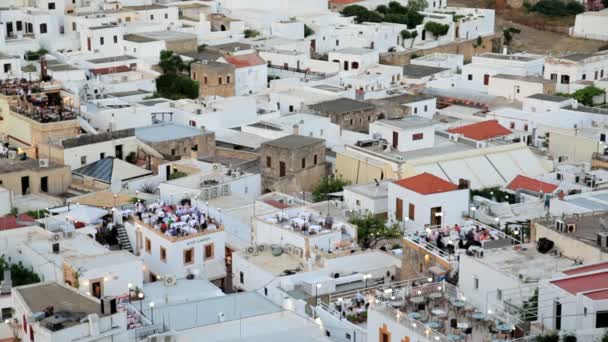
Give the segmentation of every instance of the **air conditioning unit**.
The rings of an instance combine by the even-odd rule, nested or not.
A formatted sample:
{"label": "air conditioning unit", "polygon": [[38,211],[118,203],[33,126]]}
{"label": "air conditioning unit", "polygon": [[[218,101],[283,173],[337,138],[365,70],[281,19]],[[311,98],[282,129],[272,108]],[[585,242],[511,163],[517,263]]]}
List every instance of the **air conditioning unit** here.
{"label": "air conditioning unit", "polygon": [[175,275],[166,275],[164,279],[164,282],[165,286],[175,286],[177,282],[177,279]]}
{"label": "air conditioning unit", "polygon": [[564,229],[565,225],[563,221],[558,219],[558,220],[555,221],[555,230],[559,232],[564,232]]}
{"label": "air conditioning unit", "polygon": [[39,162],[39,167],[41,168],[45,168],[49,167],[49,160],[47,159],[39,159],[38,164]]}
{"label": "air conditioning unit", "polygon": [[574,223],[568,223],[566,229],[567,227],[567,233],[570,234],[574,234],[576,231],[576,224]]}
{"label": "air conditioning unit", "polygon": [[74,237],[74,232],[72,231],[68,231],[70,232],[66,232],[64,235],[64,237],[70,239]]}
{"label": "air conditioning unit", "polygon": [[250,254],[255,252],[255,248],[251,246],[247,248],[247,253],[251,253]]}

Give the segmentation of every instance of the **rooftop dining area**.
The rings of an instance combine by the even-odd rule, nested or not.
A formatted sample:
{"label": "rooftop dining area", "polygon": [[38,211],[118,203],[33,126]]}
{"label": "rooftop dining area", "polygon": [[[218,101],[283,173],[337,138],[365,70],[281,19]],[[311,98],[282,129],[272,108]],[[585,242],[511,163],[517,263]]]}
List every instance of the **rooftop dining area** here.
{"label": "rooftop dining area", "polygon": [[160,201],[147,204],[140,201],[136,203],[134,209],[127,209],[122,211],[122,215],[127,219],[132,219],[140,226],[150,230],[167,239],[174,241],[196,237],[221,231],[224,229],[220,218],[211,217],[208,207],[203,208],[196,205],[192,205],[190,200],[183,200],[176,204],[170,204]]}
{"label": "rooftop dining area", "polygon": [[0,80],[0,94],[8,98],[10,105],[12,111],[40,123],[50,123],[76,119],[78,113],[74,111],[73,100],[70,96],[62,96],[62,91],[60,86],[52,82],[31,82],[24,79],[12,79],[8,80]]}
{"label": "rooftop dining area", "polygon": [[320,213],[306,208],[288,208],[272,214],[266,215],[262,217],[263,221],[307,236],[316,235],[338,231],[342,231],[346,232],[347,228],[352,228],[349,223],[339,222],[330,216],[324,216]]}
{"label": "rooftop dining area", "polygon": [[325,304],[325,310],[356,325],[362,325],[370,329],[376,329],[369,325],[380,321],[385,322],[389,320],[406,330],[409,336],[416,335],[430,341],[451,342],[455,341],[474,342],[499,342],[525,339],[528,334],[522,329],[525,325],[521,320],[502,311],[497,312],[476,306],[473,300],[466,298],[460,289],[447,282],[433,282],[428,279],[418,279],[366,288],[366,289],[329,296],[329,304]]}

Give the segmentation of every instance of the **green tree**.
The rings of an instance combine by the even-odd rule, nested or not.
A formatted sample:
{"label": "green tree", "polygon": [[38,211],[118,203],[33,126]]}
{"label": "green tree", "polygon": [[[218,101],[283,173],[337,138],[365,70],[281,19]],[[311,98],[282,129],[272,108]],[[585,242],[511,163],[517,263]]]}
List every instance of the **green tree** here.
{"label": "green tree", "polygon": [[607,8],[608,8],[608,0],[603,0],[601,1],[604,7]]}
{"label": "green tree", "polygon": [[410,11],[421,12],[419,11],[424,11],[428,6],[428,2],[425,0],[409,0],[407,6]]}
{"label": "green tree", "polygon": [[396,239],[401,237],[401,231],[397,223],[389,226],[386,225],[386,221],[373,215],[365,215],[367,216],[356,217],[352,218],[349,222],[357,227],[357,237],[359,245],[364,249],[373,248],[381,241],[384,240]]}
{"label": "green tree", "polygon": [[516,28],[511,27],[504,30],[503,29],[503,34],[504,40],[506,45],[510,45],[511,41],[512,43],[513,36],[514,34],[518,34],[521,32],[520,30]]}
{"label": "green tree", "polygon": [[388,13],[389,10],[387,6],[383,4],[378,6],[377,7],[375,11],[379,13],[384,14]]}
{"label": "green tree", "polygon": [[583,5],[575,1],[571,1],[565,2],[561,0],[541,0],[530,7],[530,11],[539,13],[547,16],[556,17],[570,16],[578,14],[584,12],[585,9]]}
{"label": "green tree", "polygon": [[593,99],[594,97],[599,96],[605,94],[605,91],[601,89],[594,86],[589,86],[578,90],[571,94],[558,93],[557,95],[566,97],[570,97],[576,99],[580,103],[586,106],[594,106]]}
{"label": "green tree", "polygon": [[16,263],[11,263],[8,258],[5,257],[5,255],[0,255],[0,281],[4,280],[4,270],[10,270],[12,282],[12,286],[19,286],[31,284],[36,283],[41,281],[39,276],[34,272],[30,269],[25,267],[21,262]]}
{"label": "green tree", "polygon": [[404,40],[411,39],[411,32],[407,30],[402,30],[400,33],[401,38]]}
{"label": "green tree", "polygon": [[414,44],[416,37],[418,36],[418,32],[416,31],[412,31],[411,34],[411,39],[412,39],[410,44],[410,48],[412,48]]}
{"label": "green tree", "polygon": [[246,29],[244,32],[245,39],[246,38],[254,38],[260,35],[260,32],[256,30],[250,29]]}
{"label": "green tree", "polygon": [[330,193],[342,191],[344,187],[351,183],[339,176],[328,176],[322,178],[320,182],[314,189],[312,193],[313,195],[313,201],[317,202],[327,200],[328,198],[328,194]]}
{"label": "green tree", "polygon": [[445,24],[438,23],[433,21],[430,21],[426,23],[424,27],[426,31],[431,32],[435,37],[435,39],[437,39],[441,36],[442,36],[446,35],[449,30],[449,25]]}
{"label": "green tree", "polygon": [[304,37],[307,37],[314,34],[315,32],[314,30],[307,25],[305,23],[304,28]]}
{"label": "green tree", "polygon": [[401,5],[399,2],[395,1],[391,1],[390,3],[389,1],[388,10],[389,12],[395,14],[407,14],[408,12],[408,8]]}
{"label": "green tree", "polygon": [[523,305],[522,320],[529,322],[536,321],[538,317],[538,288],[536,288],[532,296],[528,300],[524,301]]}
{"label": "green tree", "polygon": [[179,55],[174,55],[173,51],[167,50],[162,50],[160,53],[160,60],[159,65],[165,74],[176,74],[180,71],[185,70],[185,65],[183,61]]}
{"label": "green tree", "polygon": [[408,19],[408,24],[407,22],[408,29],[414,29],[414,28],[422,23],[424,19],[424,16],[419,13],[415,11],[409,11],[407,15]]}

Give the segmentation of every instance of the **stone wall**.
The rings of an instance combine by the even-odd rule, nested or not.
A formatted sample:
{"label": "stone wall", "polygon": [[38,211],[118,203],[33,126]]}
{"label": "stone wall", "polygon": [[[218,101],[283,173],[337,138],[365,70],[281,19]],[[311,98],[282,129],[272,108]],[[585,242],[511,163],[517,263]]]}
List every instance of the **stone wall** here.
{"label": "stone wall", "polygon": [[166,49],[174,52],[175,53],[194,53],[198,51],[198,46],[196,37],[191,39],[170,40],[165,41],[166,45]]}
{"label": "stone wall", "polygon": [[465,41],[454,42],[430,49],[402,52],[384,53],[380,55],[380,60],[381,64],[396,65],[402,65],[409,64],[413,56],[418,57],[435,53],[442,53],[463,54],[465,63],[471,61],[473,55],[475,55],[499,50],[502,43],[502,35],[498,34],[485,37],[482,37],[482,44],[477,47],[477,38]]}
{"label": "stone wall", "polygon": [[230,97],[235,95],[235,77],[234,68],[231,64],[226,64],[226,67],[217,67],[216,63],[209,64],[197,63],[192,63],[191,68],[190,77],[194,80],[199,82],[199,96],[215,96]]}

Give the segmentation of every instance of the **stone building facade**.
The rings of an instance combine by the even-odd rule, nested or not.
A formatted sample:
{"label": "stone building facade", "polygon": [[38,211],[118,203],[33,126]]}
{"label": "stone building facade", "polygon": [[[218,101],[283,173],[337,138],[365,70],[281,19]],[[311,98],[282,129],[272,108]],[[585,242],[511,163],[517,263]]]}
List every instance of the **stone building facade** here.
{"label": "stone building facade", "polygon": [[215,62],[216,61],[203,61],[191,64],[190,78],[199,83],[199,96],[217,96],[228,97],[235,96],[235,68],[232,64]]}
{"label": "stone building facade", "polygon": [[327,173],[325,141],[321,139],[296,135],[292,135],[266,142],[260,146],[260,168],[262,175],[262,187],[265,192],[277,191],[291,193],[305,191],[311,191]]}
{"label": "stone building facade", "polygon": [[322,102],[308,106],[308,110],[318,115],[330,117],[332,123],[339,125],[343,129],[360,132],[368,132],[370,123],[374,122],[380,118],[380,112],[377,106],[370,103],[344,98]]}

